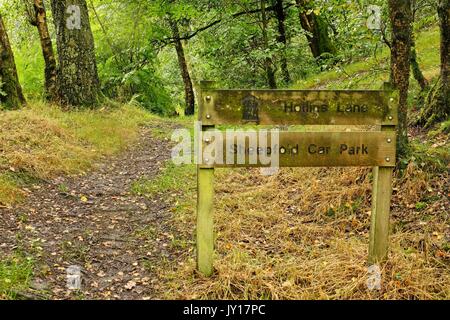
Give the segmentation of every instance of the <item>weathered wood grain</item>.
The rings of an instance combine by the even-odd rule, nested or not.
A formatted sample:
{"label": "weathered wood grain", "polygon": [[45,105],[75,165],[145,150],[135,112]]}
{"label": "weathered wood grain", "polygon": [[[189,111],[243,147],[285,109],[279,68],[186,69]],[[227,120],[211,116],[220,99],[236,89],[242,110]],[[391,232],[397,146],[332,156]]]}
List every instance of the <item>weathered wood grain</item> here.
{"label": "weathered wood grain", "polygon": [[197,266],[199,271],[206,276],[210,276],[213,272],[213,262],[214,240],[213,210],[214,188],[213,184],[214,178],[214,168],[198,168],[198,172],[197,176],[198,180],[197,216]]}
{"label": "weathered wood grain", "polygon": [[[205,276],[211,276],[213,273],[214,235],[214,226],[213,221],[214,209],[213,205],[214,195],[214,168],[203,168],[199,166],[197,168],[197,222],[196,237],[197,259],[197,269]],[[214,81],[203,81],[200,85],[200,97],[202,94],[203,90],[214,87]],[[205,125],[201,128],[203,133],[209,130],[214,130],[214,126],[207,126]],[[203,109],[202,101],[200,101],[200,110]]]}

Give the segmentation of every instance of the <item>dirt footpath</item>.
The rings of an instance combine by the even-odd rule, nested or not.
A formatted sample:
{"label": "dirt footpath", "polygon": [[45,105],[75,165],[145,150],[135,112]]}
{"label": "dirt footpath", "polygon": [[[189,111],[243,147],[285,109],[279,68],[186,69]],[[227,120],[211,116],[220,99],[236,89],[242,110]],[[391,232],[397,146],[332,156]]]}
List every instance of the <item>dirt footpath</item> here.
{"label": "dirt footpath", "polygon": [[[60,178],[33,187],[26,201],[11,209],[0,208],[0,256],[10,255],[18,251],[33,257],[36,268],[31,290],[18,295],[27,298],[66,299],[155,299],[163,289],[155,271],[160,263],[171,259],[169,230],[170,203],[160,198],[148,199],[131,194],[130,189],[132,183],[142,177],[152,178],[157,175],[170,155],[169,141],[152,138],[149,128],[142,130],[137,143],[128,150],[111,159],[107,159],[89,174],[74,178]],[[71,265],[77,265],[82,267],[82,290],[78,292],[68,291],[66,285],[66,268]],[[146,237],[144,241],[140,235],[152,232],[153,237]]]}

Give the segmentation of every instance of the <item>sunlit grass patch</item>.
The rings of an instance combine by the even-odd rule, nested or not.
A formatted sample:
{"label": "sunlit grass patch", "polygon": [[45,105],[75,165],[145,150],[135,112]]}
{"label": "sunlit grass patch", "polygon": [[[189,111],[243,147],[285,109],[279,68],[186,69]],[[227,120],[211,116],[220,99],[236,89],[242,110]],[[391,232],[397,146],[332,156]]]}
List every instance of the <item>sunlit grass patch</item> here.
{"label": "sunlit grass patch", "polygon": [[158,193],[165,194],[169,192],[179,192],[186,193],[193,189],[192,184],[186,182],[195,180],[195,173],[196,167],[193,165],[184,165],[178,166],[169,161],[159,174],[154,179],[143,178],[133,183],[131,189],[133,193],[140,195],[145,195],[150,197]]}

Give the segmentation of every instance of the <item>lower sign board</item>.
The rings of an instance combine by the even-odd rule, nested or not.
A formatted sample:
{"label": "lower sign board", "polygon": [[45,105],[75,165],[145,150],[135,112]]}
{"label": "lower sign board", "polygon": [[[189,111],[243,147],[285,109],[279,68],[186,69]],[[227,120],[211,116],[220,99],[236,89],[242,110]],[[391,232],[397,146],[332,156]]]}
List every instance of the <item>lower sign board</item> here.
{"label": "lower sign board", "polygon": [[389,131],[375,132],[279,132],[274,136],[269,133],[263,138],[254,132],[250,133],[243,131],[234,132],[234,136],[212,131],[208,132],[209,136],[206,140],[211,142],[203,144],[203,162],[200,167],[268,167],[272,166],[287,167],[333,167],[362,166],[372,167],[376,166],[395,167],[396,145],[396,139],[395,132]]}

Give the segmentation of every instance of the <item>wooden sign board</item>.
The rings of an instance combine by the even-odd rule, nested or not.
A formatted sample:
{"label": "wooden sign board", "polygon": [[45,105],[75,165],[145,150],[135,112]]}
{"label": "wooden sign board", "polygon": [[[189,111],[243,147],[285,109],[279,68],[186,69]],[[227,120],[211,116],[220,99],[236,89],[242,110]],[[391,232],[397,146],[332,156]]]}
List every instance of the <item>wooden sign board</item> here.
{"label": "wooden sign board", "polygon": [[[266,140],[261,143],[255,133],[255,146],[249,146],[249,137],[245,131],[236,131],[236,136],[241,136],[228,141],[225,135],[221,146],[219,141],[217,146],[220,150],[216,159],[207,159],[208,163],[203,162],[203,167],[259,167],[266,167],[272,165],[266,160],[272,157],[278,157],[278,167],[332,167],[365,166],[371,167],[378,166],[391,167],[395,166],[396,145],[395,132],[390,131],[382,132],[279,132],[278,144],[274,144],[272,149],[269,133]],[[209,145],[205,142],[204,149]]]}
{"label": "wooden sign board", "polygon": [[[224,138],[221,143],[207,138],[202,145],[204,150],[212,151],[210,160],[202,155],[203,163],[198,166],[197,224],[197,266],[200,272],[207,276],[213,275],[214,232],[213,227],[214,171],[216,167],[252,167],[265,166],[258,157],[254,158],[254,153],[267,154],[278,153],[279,167],[373,166],[373,185],[371,223],[369,239],[369,264],[379,263],[387,257],[388,245],[390,203],[392,188],[392,174],[396,156],[396,144],[395,127],[398,122],[398,91],[330,91],[272,90],[212,90],[212,82],[203,82],[200,97],[199,119],[202,123],[202,130],[204,134],[212,132],[215,125],[242,125],[246,124],[267,125],[380,125],[380,131],[352,132],[279,132],[278,146],[267,141],[257,141],[254,146],[250,146],[246,139]],[[243,152],[241,163],[237,161],[239,152]],[[224,162],[217,161],[219,153]],[[232,158],[230,162],[225,159],[227,155]]]}
{"label": "wooden sign board", "polygon": [[237,125],[247,124],[270,125],[396,125],[398,121],[397,114],[397,102],[392,97],[389,91],[338,90],[332,91],[326,90],[322,91],[308,90],[219,90],[205,89],[202,93],[203,105],[200,111],[199,120],[205,125],[220,125],[224,124]]}

